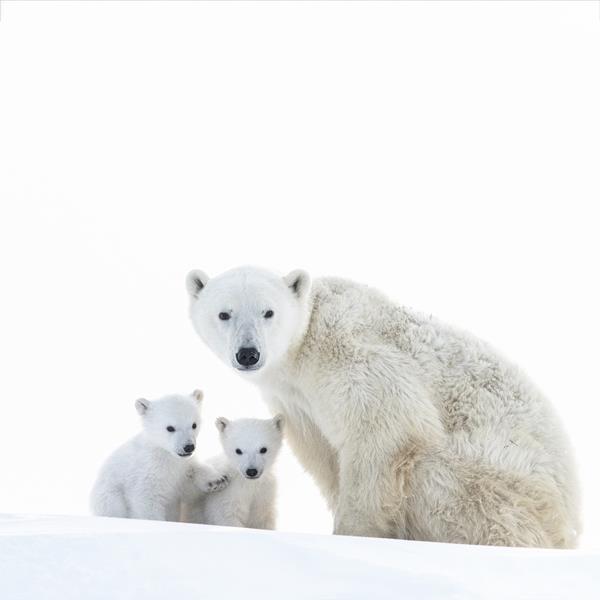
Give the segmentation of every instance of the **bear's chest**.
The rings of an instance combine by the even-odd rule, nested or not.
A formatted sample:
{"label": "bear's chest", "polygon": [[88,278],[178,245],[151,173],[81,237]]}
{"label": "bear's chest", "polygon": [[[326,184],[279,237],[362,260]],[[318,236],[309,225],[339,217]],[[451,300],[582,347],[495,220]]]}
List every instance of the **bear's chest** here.
{"label": "bear's chest", "polygon": [[297,420],[301,427],[303,419],[307,418],[314,423],[333,448],[339,449],[343,445],[344,433],[341,421],[336,413],[335,402],[327,402],[327,398],[315,390],[306,390],[299,386],[289,382],[281,381],[272,382],[263,388],[263,395],[272,412],[283,412],[288,419]]}

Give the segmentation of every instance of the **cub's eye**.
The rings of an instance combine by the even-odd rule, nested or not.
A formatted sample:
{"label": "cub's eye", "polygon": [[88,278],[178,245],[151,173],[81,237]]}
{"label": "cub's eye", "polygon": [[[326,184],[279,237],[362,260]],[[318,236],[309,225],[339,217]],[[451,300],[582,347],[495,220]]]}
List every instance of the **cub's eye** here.
{"label": "cub's eye", "polygon": [[172,426],[167,426],[166,430],[169,432],[175,432],[175,428]]}
{"label": "cub's eye", "polygon": [[225,312],[220,312],[219,315],[218,314],[220,320],[229,320],[231,316],[229,313]]}
{"label": "cub's eye", "polygon": [[264,314],[264,318],[271,318],[275,315],[274,314],[273,310],[267,310]]}
{"label": "cub's eye", "polygon": [[196,429],[197,428],[197,424],[195,423],[192,424],[192,429]]}
{"label": "cub's eye", "polygon": [[267,448],[266,447],[262,447],[260,450],[261,455],[262,454],[265,454],[267,452]]}
{"label": "cub's eye", "polygon": [[236,454],[241,455],[243,454],[242,450],[238,448],[235,450]]}

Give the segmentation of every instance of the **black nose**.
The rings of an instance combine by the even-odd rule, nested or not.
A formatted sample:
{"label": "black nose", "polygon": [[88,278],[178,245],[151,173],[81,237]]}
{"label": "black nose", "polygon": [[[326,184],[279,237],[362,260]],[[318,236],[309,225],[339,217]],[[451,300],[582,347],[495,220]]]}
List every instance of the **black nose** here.
{"label": "black nose", "polygon": [[188,444],[184,446],[184,450],[186,453],[190,453],[194,451],[195,447],[195,445],[193,444]]}
{"label": "black nose", "polygon": [[250,366],[254,366],[259,360],[260,354],[257,349],[252,347],[246,348],[240,348],[236,355],[236,358],[239,364],[246,367]]}
{"label": "black nose", "polygon": [[246,470],[246,475],[249,477],[254,477],[256,476],[258,472],[257,469],[251,468],[250,468]]}

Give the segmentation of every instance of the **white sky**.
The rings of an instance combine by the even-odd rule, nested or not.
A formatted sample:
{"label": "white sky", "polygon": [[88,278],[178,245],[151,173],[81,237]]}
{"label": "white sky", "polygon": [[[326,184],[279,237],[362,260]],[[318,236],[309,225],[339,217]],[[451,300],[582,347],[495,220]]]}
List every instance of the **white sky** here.
{"label": "white sky", "polygon": [[[202,346],[188,322],[184,275],[193,266],[214,273],[251,262],[283,271],[302,266],[316,276],[334,273],[376,286],[396,299],[481,335],[526,369],[562,413],[579,459],[586,511],[584,546],[600,546],[598,338],[600,333],[598,274],[598,219],[600,147],[600,14],[597,2],[416,3],[3,2],[0,26],[0,342],[2,414],[0,421],[1,511],[86,514],[88,492],[103,457],[138,429],[133,400],[202,387],[206,393],[201,453],[217,452],[215,416],[268,415],[255,390],[230,372]],[[280,461],[280,529],[329,532],[332,521],[311,482],[287,452]]]}

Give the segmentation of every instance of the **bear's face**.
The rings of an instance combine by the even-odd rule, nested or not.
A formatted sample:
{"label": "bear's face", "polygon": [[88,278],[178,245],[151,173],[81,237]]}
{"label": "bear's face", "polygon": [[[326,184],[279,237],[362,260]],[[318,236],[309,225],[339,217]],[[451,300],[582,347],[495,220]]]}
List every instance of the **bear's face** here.
{"label": "bear's face", "polygon": [[154,444],[181,458],[190,457],[194,452],[200,425],[199,405],[202,399],[202,391],[196,390],[190,396],[176,395],[166,396],[157,400],[151,401],[144,399],[137,400],[135,406],[142,419],[143,431],[146,437]]}
{"label": "bear's face", "polygon": [[283,415],[278,415],[271,419],[241,419],[230,421],[220,416],[216,421],[216,425],[220,433],[221,442],[224,450],[231,464],[236,465],[241,475],[249,479],[258,479],[273,463],[281,447],[284,422]]}
{"label": "bear's face", "polygon": [[294,271],[285,277],[253,267],[242,267],[210,279],[201,271],[194,270],[187,276],[187,288],[191,298],[190,314],[194,328],[207,345],[228,365],[243,373],[256,373],[278,362],[302,333],[308,318],[307,300],[310,289],[310,277],[304,271]]}

